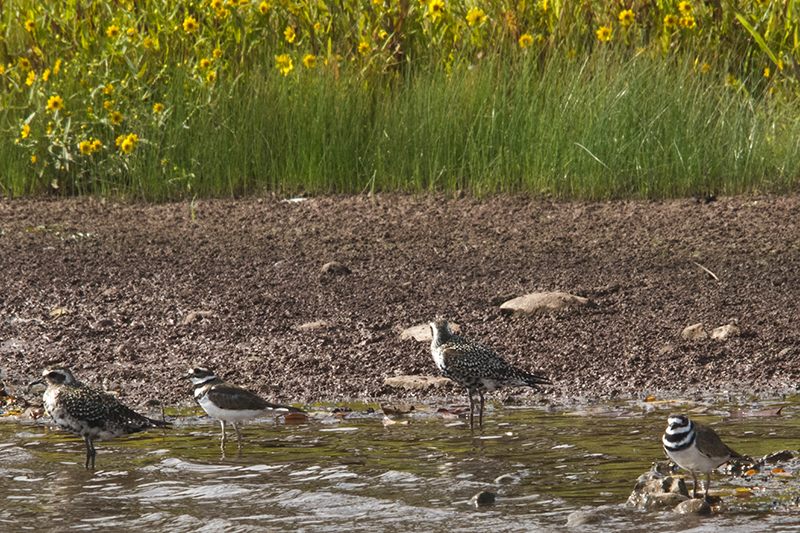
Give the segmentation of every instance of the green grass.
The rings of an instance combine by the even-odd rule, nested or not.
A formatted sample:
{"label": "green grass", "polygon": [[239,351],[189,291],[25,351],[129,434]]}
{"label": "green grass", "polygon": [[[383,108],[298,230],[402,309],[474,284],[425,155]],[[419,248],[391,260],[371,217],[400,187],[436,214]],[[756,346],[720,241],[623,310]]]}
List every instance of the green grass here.
{"label": "green grass", "polygon": [[[324,4],[274,2],[265,16],[258,1],[244,2],[221,19],[209,0],[196,5],[170,0],[166,11],[156,3],[98,2],[81,12],[71,3],[17,1],[26,9],[5,12],[0,57],[6,65],[0,73],[0,194],[91,194],[152,201],[274,193],[282,195],[379,192],[467,191],[476,197],[513,192],[570,199],[659,198],[700,194],[789,193],[798,190],[800,111],[794,65],[784,61],[797,47],[780,10],[768,3],[751,5],[746,17],[727,5],[720,20],[706,4],[693,5],[698,27],[667,31],[661,22],[666,13],[679,13],[676,2],[663,2],[655,12],[639,6],[631,26],[620,26],[617,7],[598,3],[520,4],[512,25],[506,15],[513,6],[491,2],[481,25],[466,25],[470,3],[453,0],[436,21],[430,14],[432,3],[412,3],[407,12],[361,0]],[[278,53],[294,61],[285,76],[275,63]],[[614,27],[610,42],[601,42],[595,34],[600,26]],[[64,99],[63,110],[46,106],[56,94]],[[197,17],[198,28],[192,32],[181,29],[190,17]],[[297,41],[284,40],[284,27],[297,30]],[[81,154],[80,145],[97,144],[98,150]],[[310,55],[317,66],[302,65]]]}
{"label": "green grass", "polygon": [[[206,102],[186,99],[183,90],[169,90],[164,101],[168,111],[164,124],[149,123],[140,134],[143,140],[124,166],[97,168],[70,181],[64,173],[59,191],[137,197],[149,200],[242,195],[270,191],[285,195],[398,191],[465,190],[477,196],[519,192],[579,199],[676,197],[697,194],[787,193],[797,189],[799,170],[797,104],[779,104],[766,92],[743,93],[740,82],[732,86],[712,71],[705,73],[678,56],[666,61],[642,55],[624,61],[609,51],[579,61],[558,55],[544,65],[489,58],[448,75],[442,68],[397,78],[388,84],[368,78],[334,78],[325,72],[301,76],[291,85],[273,69],[257,70],[236,85],[218,88],[231,96]],[[2,187],[14,195],[46,192],[51,187],[50,176],[26,176],[26,163],[11,143],[0,146],[0,164],[9,169],[2,179]],[[174,75],[180,88],[181,74]]]}
{"label": "green grass", "polygon": [[[609,49],[576,59],[556,52],[545,62],[488,56],[465,68],[412,67],[391,77],[341,74],[337,79],[330,70],[298,71],[291,83],[274,68],[256,68],[232,82],[220,79],[214,91],[186,91],[191,79],[180,67],[167,74],[171,82],[162,94],[166,112],[138,126],[139,143],[129,157],[114,153],[97,161],[72,149],[69,158],[57,159],[63,148],[51,147],[41,157],[55,157],[61,171],[30,164],[28,153],[8,139],[0,145],[0,189],[7,194],[98,194],[158,201],[182,198],[236,196],[273,191],[283,195],[404,191],[409,192],[465,190],[477,196],[520,192],[571,199],[654,198],[700,194],[787,193],[797,190],[800,168],[798,102],[770,95],[763,80],[727,81],[728,64],[721,60],[704,73],[696,63],[680,53],[666,59],[645,54],[629,57]],[[3,129],[17,132],[18,110],[8,108],[0,112]],[[152,107],[152,100],[130,102],[126,115],[146,115]],[[68,117],[53,117],[64,131]],[[104,144],[113,143],[110,130]]]}

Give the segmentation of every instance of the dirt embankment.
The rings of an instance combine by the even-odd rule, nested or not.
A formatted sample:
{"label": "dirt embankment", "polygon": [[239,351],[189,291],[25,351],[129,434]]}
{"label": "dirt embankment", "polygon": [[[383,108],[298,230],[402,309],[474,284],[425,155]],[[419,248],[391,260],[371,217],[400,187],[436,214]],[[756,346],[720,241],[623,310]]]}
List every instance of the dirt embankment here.
{"label": "dirt embankment", "polygon": [[[90,199],[18,199],[0,200],[0,362],[10,388],[35,379],[47,362],[58,360],[71,365],[80,379],[120,389],[122,398],[133,405],[157,398],[171,405],[190,403],[189,385],[180,378],[192,364],[213,365],[221,376],[274,400],[300,402],[434,394],[388,389],[383,379],[399,374],[438,374],[425,344],[399,338],[400,331],[440,315],[458,323],[463,334],[489,344],[517,366],[544,371],[555,383],[546,396],[697,394],[726,390],[779,393],[796,391],[800,354],[800,197],[733,197],[706,204],[690,201],[586,203],[532,202],[521,196],[484,201],[392,195],[374,197],[326,197],[291,203],[256,199],[199,201],[193,219],[188,203],[161,205],[122,205]],[[531,292],[556,290],[591,298],[597,306],[517,319],[500,313],[501,302]],[[733,323],[742,333],[727,340],[683,340],[680,331],[698,322],[708,330]],[[322,273],[324,263],[340,261],[351,273]],[[454,388],[436,394],[463,394]]]}

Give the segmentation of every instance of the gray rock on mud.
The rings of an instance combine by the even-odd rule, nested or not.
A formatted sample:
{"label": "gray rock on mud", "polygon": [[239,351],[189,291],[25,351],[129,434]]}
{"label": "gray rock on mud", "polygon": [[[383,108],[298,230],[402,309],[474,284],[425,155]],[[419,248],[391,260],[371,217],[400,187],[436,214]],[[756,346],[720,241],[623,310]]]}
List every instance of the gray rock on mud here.
{"label": "gray rock on mud", "polygon": [[538,313],[545,313],[558,311],[572,306],[579,307],[594,307],[595,305],[591,300],[581,297],[562,292],[542,292],[538,293],[531,293],[505,302],[500,305],[501,312],[512,314],[517,317],[527,316]]}
{"label": "gray rock on mud", "polygon": [[716,328],[712,331],[711,338],[717,340],[726,340],[731,337],[739,336],[741,332],[740,328],[732,324],[728,324],[723,326]]}
{"label": "gray rock on mud", "polygon": [[685,340],[693,341],[694,340],[703,340],[708,338],[708,335],[704,329],[704,325],[702,323],[698,323],[689,326],[684,329],[681,333],[681,337]]}
{"label": "gray rock on mud", "polygon": [[[424,323],[413,326],[402,331],[400,335],[401,340],[406,340],[412,338],[419,342],[425,342],[430,343],[432,340],[431,328],[429,323]],[[459,334],[460,330],[460,326],[453,322],[449,323],[451,331],[455,334]]]}
{"label": "gray rock on mud", "polygon": [[321,269],[322,274],[335,275],[347,275],[351,273],[349,268],[343,264],[335,261],[324,264]]}
{"label": "gray rock on mud", "polygon": [[650,510],[661,510],[667,508],[672,508],[689,499],[684,479],[665,475],[652,470],[641,475],[627,501],[627,505]]}
{"label": "gray rock on mud", "polygon": [[709,504],[705,499],[696,498],[681,502],[675,507],[674,512],[683,515],[707,515],[711,513],[711,508]]}
{"label": "gray rock on mud", "polygon": [[449,378],[419,375],[402,375],[400,376],[389,377],[384,380],[384,385],[397,388],[401,388],[411,390],[424,390],[430,388],[439,388],[452,382]]}

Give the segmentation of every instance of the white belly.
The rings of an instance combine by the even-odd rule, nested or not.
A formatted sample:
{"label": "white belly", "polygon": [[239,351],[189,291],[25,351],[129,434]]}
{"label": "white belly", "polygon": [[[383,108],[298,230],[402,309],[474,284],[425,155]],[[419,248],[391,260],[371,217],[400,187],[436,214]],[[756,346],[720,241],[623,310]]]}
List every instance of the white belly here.
{"label": "white belly", "polygon": [[698,472],[707,473],[724,463],[729,457],[709,457],[702,454],[693,446],[684,450],[675,452],[667,450],[668,456],[683,469]]}
{"label": "white belly", "polygon": [[269,414],[269,410],[233,410],[220,408],[204,397],[199,400],[200,406],[205,410],[208,415],[214,418],[228,422],[240,422],[254,419]]}

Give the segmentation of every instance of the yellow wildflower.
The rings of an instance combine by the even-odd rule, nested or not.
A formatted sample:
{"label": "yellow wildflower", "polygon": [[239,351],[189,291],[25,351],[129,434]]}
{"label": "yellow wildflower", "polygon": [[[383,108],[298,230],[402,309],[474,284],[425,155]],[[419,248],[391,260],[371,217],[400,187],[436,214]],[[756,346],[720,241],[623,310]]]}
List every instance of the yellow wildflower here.
{"label": "yellow wildflower", "polygon": [[290,43],[294,42],[296,38],[296,34],[294,28],[290,26],[289,26],[285,29],[284,33],[286,41]]}
{"label": "yellow wildflower", "polygon": [[60,60],[59,58],[54,65],[53,69],[52,70],[53,75],[57,75],[59,73],[62,62],[61,58]]}
{"label": "yellow wildflower", "polygon": [[188,33],[193,33],[195,32],[200,28],[195,18],[191,17],[186,17],[183,23],[183,29]]}
{"label": "yellow wildflower", "polygon": [[120,146],[120,149],[126,154],[130,154],[133,150],[135,146],[135,145],[129,138],[125,138],[122,142]]}
{"label": "yellow wildflower", "polygon": [[107,101],[104,101],[103,106],[106,110],[110,110],[109,111],[113,109],[115,102],[114,100],[106,100]]}
{"label": "yellow wildflower", "polygon": [[29,124],[24,124],[21,131],[21,138],[24,139],[28,137],[30,132],[30,128]]}
{"label": "yellow wildflower", "polygon": [[222,0],[212,0],[210,4],[211,8],[215,10],[219,10],[223,8],[224,4]]}
{"label": "yellow wildflower", "polygon": [[735,78],[733,74],[729,74],[727,78],[726,84],[735,87],[739,83],[737,79]]}
{"label": "yellow wildflower", "polygon": [[30,162],[33,164],[35,164],[37,161],[37,157],[34,155],[33,154],[30,158]]}
{"label": "yellow wildflower", "polygon": [[132,152],[139,140],[137,134],[130,134],[127,136],[122,136],[122,135],[117,138],[117,145],[125,154],[129,154]]}
{"label": "yellow wildflower", "polygon": [[690,16],[684,16],[679,19],[679,25],[683,28],[689,29],[693,29],[696,27],[696,23],[694,17]]}
{"label": "yellow wildflower", "polygon": [[159,114],[163,112],[164,108],[164,105],[161,103],[155,103],[153,107],[153,111],[155,114]]}
{"label": "yellow wildflower", "polygon": [[122,114],[118,111],[114,111],[110,113],[109,117],[111,121],[114,125],[118,125],[122,123],[123,122],[123,118]]}
{"label": "yellow wildflower", "polygon": [[307,54],[303,60],[303,63],[305,67],[310,69],[316,67],[316,61],[317,63],[316,56],[315,56],[311,54]]}
{"label": "yellow wildflower", "polygon": [[626,26],[631,25],[635,20],[635,16],[632,10],[628,9],[620,12],[618,17],[621,25]]}
{"label": "yellow wildflower", "polygon": [[230,12],[228,9],[223,8],[217,11],[217,17],[222,20],[224,20],[229,16]]}
{"label": "yellow wildflower", "polygon": [[101,141],[95,139],[92,143],[91,150],[92,148],[92,152],[99,152],[103,147],[103,145]]}
{"label": "yellow wildflower", "polygon": [[687,15],[692,12],[692,6],[690,2],[684,0],[684,1],[680,2],[678,6],[679,12],[682,14]]}
{"label": "yellow wildflower", "polygon": [[154,41],[153,41],[152,37],[146,36],[143,42],[144,47],[148,50],[152,49],[154,45]]}
{"label": "yellow wildflower", "polygon": [[701,70],[700,68],[701,73],[705,73],[709,72],[710,68],[710,66],[708,63],[704,63],[701,67]]}
{"label": "yellow wildflower", "polygon": [[0,65],[0,75],[2,75],[5,71],[5,66],[1,64]]}
{"label": "yellow wildflower", "polygon": [[262,1],[260,5],[259,4],[259,9],[262,15],[267,15],[269,11],[271,8],[271,4],[266,1]]}
{"label": "yellow wildflower", "polygon": [[486,19],[485,13],[483,10],[476,7],[474,7],[467,12],[466,20],[469,26],[478,25],[482,24]]}
{"label": "yellow wildflower", "polygon": [[48,99],[46,107],[46,111],[56,111],[60,110],[64,108],[64,102],[62,98],[58,95],[53,95]]}
{"label": "yellow wildflower", "polygon": [[222,53],[220,49],[219,48],[215,48],[212,53],[213,57],[218,59],[222,57]]}
{"label": "yellow wildflower", "polygon": [[204,58],[200,60],[200,64],[199,62],[201,68],[206,69],[210,67],[211,65],[211,60],[207,59],[208,58]]}
{"label": "yellow wildflower", "polygon": [[92,150],[92,145],[90,141],[88,140],[84,140],[79,143],[79,147],[81,154],[86,155],[90,154]]}
{"label": "yellow wildflower", "polygon": [[363,41],[359,43],[358,48],[358,53],[362,55],[366,55],[370,50],[370,46],[368,42]]}
{"label": "yellow wildflower", "polygon": [[526,48],[532,46],[533,42],[533,37],[529,34],[523,34],[519,39],[518,41],[521,48]]}
{"label": "yellow wildflower", "polygon": [[214,71],[210,71],[207,76],[207,80],[209,83],[213,83],[216,82],[217,78],[216,74]]}
{"label": "yellow wildflower", "polygon": [[42,81],[47,82],[51,73],[50,69],[45,69],[43,73],[42,74]]}
{"label": "yellow wildflower", "polygon": [[24,24],[25,29],[29,32],[33,32],[36,28],[36,24],[35,21],[31,20],[27,20]]}
{"label": "yellow wildflower", "polygon": [[436,22],[440,18],[444,16],[446,8],[443,0],[432,0],[429,4],[428,15],[430,15],[433,21]]}
{"label": "yellow wildflower", "polygon": [[287,76],[289,72],[293,71],[293,64],[291,59],[288,54],[280,54],[282,55],[276,56],[277,66],[276,66],[284,76]]}
{"label": "yellow wildflower", "polygon": [[30,61],[26,58],[20,58],[18,62],[19,68],[22,70],[27,72],[28,71],[32,69]]}
{"label": "yellow wildflower", "polygon": [[113,39],[114,38],[118,37],[120,33],[120,29],[117,25],[113,25],[108,28],[106,33],[108,37]]}
{"label": "yellow wildflower", "polygon": [[667,29],[673,29],[677,27],[678,22],[678,18],[677,16],[672,14],[669,14],[664,17],[663,23],[664,21],[664,27]]}
{"label": "yellow wildflower", "polygon": [[763,73],[763,74],[765,78],[769,78],[770,76],[770,71],[769,67],[765,67]]}
{"label": "yellow wildflower", "polygon": [[114,90],[113,84],[110,83],[104,86],[104,93],[105,95],[109,95],[113,94],[113,90]]}
{"label": "yellow wildflower", "polygon": [[603,42],[609,41],[611,37],[611,28],[606,26],[602,26],[597,30],[596,34],[599,40]]}
{"label": "yellow wildflower", "polygon": [[379,39],[383,41],[384,41],[388,38],[388,34],[385,30],[381,29],[378,34]]}
{"label": "yellow wildflower", "polygon": [[26,85],[31,86],[32,86],[35,81],[36,77],[36,73],[32,70],[28,73],[26,81]]}

